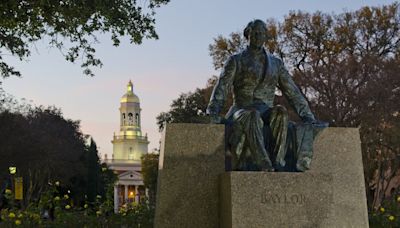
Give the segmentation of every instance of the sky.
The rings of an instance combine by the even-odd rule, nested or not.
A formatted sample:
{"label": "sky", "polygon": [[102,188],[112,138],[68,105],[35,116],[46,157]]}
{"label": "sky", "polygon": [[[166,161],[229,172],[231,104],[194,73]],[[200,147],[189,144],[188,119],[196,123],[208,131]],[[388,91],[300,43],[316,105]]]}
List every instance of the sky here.
{"label": "sky", "polygon": [[208,47],[218,35],[228,36],[232,32],[242,31],[248,22],[254,19],[264,19],[273,18],[279,22],[292,10],[300,10],[310,12],[321,11],[327,13],[337,13],[356,10],[364,6],[380,6],[395,2],[386,0],[337,0],[333,1],[315,0],[196,0],[173,0],[168,4],[156,10],[156,30],[159,36],[159,40],[146,40],[140,45],[132,45],[127,38],[123,38],[120,47],[113,47],[109,34],[98,34],[99,43],[94,45],[97,55],[103,62],[103,68],[94,68],[95,78],[83,75],[80,63],[72,64],[66,61],[59,50],[49,48],[45,40],[36,42],[32,50],[32,54],[27,61],[20,61],[16,58],[6,57],[7,62],[20,70],[23,76],[4,79],[1,86],[8,93],[19,99],[24,98],[33,104],[46,106],[53,105],[61,109],[65,118],[81,121],[82,132],[92,136],[96,142],[102,159],[105,153],[111,158],[113,133],[119,131],[119,101],[126,91],[127,81],[132,80],[134,91],[140,98],[142,111],[142,134],[147,133],[150,141],[149,151],[159,147],[160,134],[156,122],[156,117],[160,112],[168,111],[170,103],[181,94],[203,87],[211,76],[220,74],[214,70]]}

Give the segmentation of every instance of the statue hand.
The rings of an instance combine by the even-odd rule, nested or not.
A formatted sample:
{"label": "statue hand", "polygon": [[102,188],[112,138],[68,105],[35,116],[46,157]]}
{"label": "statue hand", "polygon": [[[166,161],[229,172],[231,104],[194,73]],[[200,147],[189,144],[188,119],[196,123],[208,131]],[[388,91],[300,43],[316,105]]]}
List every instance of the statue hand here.
{"label": "statue hand", "polygon": [[321,128],[325,128],[329,126],[329,123],[327,122],[322,121],[312,118],[303,118],[303,123],[307,124],[311,124],[315,127]]}
{"label": "statue hand", "polygon": [[313,124],[317,123],[317,120],[313,118],[308,117],[304,117],[303,119],[303,123],[309,124]]}

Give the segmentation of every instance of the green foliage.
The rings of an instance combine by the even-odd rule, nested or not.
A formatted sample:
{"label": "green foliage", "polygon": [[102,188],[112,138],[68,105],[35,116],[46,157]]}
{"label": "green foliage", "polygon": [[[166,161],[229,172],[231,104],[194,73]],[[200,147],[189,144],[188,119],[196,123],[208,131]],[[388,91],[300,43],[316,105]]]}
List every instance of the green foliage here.
{"label": "green foliage", "polygon": [[42,194],[50,188],[48,184],[56,181],[64,186],[63,192],[69,191],[75,203],[83,202],[87,196],[90,202],[94,202],[97,194],[103,197],[109,194],[109,188],[116,180],[115,174],[104,165],[100,165],[95,142],[91,140],[90,146],[86,145],[87,137],[80,130],[79,121],[75,121],[64,118],[60,110],[54,107],[34,107],[23,104],[19,105],[12,99],[5,99],[0,105],[0,146],[0,150],[4,159],[0,159],[0,179],[2,188],[6,182],[9,188],[11,183],[7,167],[17,166],[17,175],[24,178],[24,196],[23,207],[33,202],[37,202]]}
{"label": "green foliage", "polygon": [[76,197],[85,195],[81,186],[85,186],[86,169],[83,160],[84,153],[86,150],[85,142],[86,138],[79,129],[79,122],[66,119],[64,119],[60,110],[54,107],[30,107],[26,113],[10,112],[7,110],[0,113],[0,149],[5,159],[0,160],[1,179],[5,178],[7,174],[6,170],[11,166],[16,166],[19,175],[24,178],[25,199],[25,204],[31,200],[35,200],[41,191],[45,190],[49,181],[58,180],[68,185],[68,189],[72,189]]}
{"label": "green foliage", "polygon": [[119,220],[121,224],[128,224],[133,227],[142,227],[149,228],[153,227],[153,223],[155,211],[154,207],[148,204],[144,203],[139,204],[135,203],[129,203],[131,204],[124,205],[124,206],[119,213]]}
{"label": "green foliage", "polygon": [[370,214],[369,218],[370,226],[371,228],[392,227],[400,227],[400,197],[398,194],[394,194],[389,201],[384,202],[382,206],[376,211],[372,211]]}
{"label": "green foliage", "polygon": [[32,44],[36,41],[45,38],[49,39],[49,45],[62,51],[67,50],[64,55],[66,60],[72,62],[82,58],[82,62],[81,67],[84,68],[84,73],[88,75],[93,75],[90,66],[101,66],[102,62],[94,56],[95,50],[92,45],[97,42],[95,33],[110,33],[114,46],[120,45],[120,37],[125,36],[129,36],[131,43],[140,44],[144,38],[158,38],[154,28],[155,20],[155,8],[168,3],[170,0],[152,0],[146,1],[126,0],[117,0],[113,1],[103,0],[68,0],[64,1],[52,0],[1,0],[0,5],[2,12],[0,16],[0,67],[0,75],[4,77],[8,77],[12,75],[20,76],[20,73],[11,66],[4,62],[2,56],[6,54],[10,54],[17,57],[21,60],[30,56]]}
{"label": "green foliage", "polygon": [[99,175],[101,171],[98,154],[97,147],[95,142],[92,137],[87,152],[87,156],[86,160],[87,164],[87,189],[86,193],[88,201],[93,202],[96,198],[96,196],[99,192]]}
{"label": "green foliage", "polygon": [[[147,204],[139,204],[133,203],[125,205],[118,214],[114,214],[113,209],[108,206],[113,196],[108,194],[106,198],[97,195],[95,202],[86,202],[81,205],[74,204],[74,201],[70,198],[68,194],[62,194],[60,190],[66,186],[52,184],[50,188],[41,194],[39,202],[32,202],[24,210],[17,207],[9,207],[1,209],[0,214],[0,227],[78,227],[135,227],[148,228],[153,227],[153,223],[154,209]],[[12,194],[6,192],[5,195],[9,200],[12,200]],[[50,217],[47,217],[47,212]]]}
{"label": "green foliage", "polygon": [[141,157],[142,173],[144,185],[148,190],[149,200],[149,205],[155,207],[155,205],[156,199],[155,201],[157,187],[158,169],[159,159],[159,155],[157,154],[146,154]]}
{"label": "green foliage", "polygon": [[43,223],[40,219],[40,214],[36,212],[15,210],[4,209],[0,211],[0,226],[5,227],[39,227]]}
{"label": "green foliage", "polygon": [[172,102],[170,111],[165,113],[166,112],[160,113],[157,117],[157,122],[160,132],[164,126],[164,122],[170,123],[171,122],[185,122],[198,123],[207,122],[205,115],[206,107],[207,109],[208,100],[205,99],[204,94],[204,90],[198,89],[193,93],[190,92],[185,94],[181,94],[177,99]]}
{"label": "green foliage", "polygon": [[[178,98],[173,101],[168,112],[162,112],[156,117],[157,121],[157,125],[159,126],[159,131],[162,131],[165,123],[209,123],[210,120],[206,114],[206,111],[211,94],[214,86],[217,80],[216,76],[208,80],[206,87],[201,89],[196,89],[195,92],[182,93]],[[232,103],[232,98],[228,97],[225,105],[222,111],[227,112],[229,108]]]}
{"label": "green foliage", "polygon": [[109,214],[114,212],[114,185],[117,180],[117,176],[114,172],[113,170],[109,169],[107,165],[104,163],[102,164],[101,165],[101,171],[99,181],[98,195],[96,195],[96,200],[97,204],[101,199],[102,203],[102,207],[101,205],[102,211],[103,211]]}

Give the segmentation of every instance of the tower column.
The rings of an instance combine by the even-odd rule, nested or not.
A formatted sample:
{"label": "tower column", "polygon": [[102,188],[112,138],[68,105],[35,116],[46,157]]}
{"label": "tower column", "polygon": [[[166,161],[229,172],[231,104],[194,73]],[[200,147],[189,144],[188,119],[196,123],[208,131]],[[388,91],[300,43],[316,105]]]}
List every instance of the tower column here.
{"label": "tower column", "polygon": [[124,194],[124,201],[125,203],[128,202],[128,185],[124,185],[124,191],[125,189]]}
{"label": "tower column", "polygon": [[118,185],[114,185],[114,213],[118,213],[119,205],[118,189]]}
{"label": "tower column", "polygon": [[135,185],[135,202],[139,202],[139,192],[138,187],[139,186]]}

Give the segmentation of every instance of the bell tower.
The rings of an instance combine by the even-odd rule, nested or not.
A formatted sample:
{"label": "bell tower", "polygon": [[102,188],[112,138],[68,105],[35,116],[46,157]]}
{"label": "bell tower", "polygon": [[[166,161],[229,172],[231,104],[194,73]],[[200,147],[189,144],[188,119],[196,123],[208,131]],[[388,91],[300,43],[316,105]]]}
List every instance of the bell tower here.
{"label": "bell tower", "polygon": [[120,129],[119,134],[115,134],[112,141],[113,145],[113,156],[114,160],[121,162],[140,162],[140,157],[148,151],[148,144],[147,135],[143,137],[141,130],[141,114],[140,101],[137,95],[133,91],[133,85],[130,80],[127,85],[126,93],[121,97],[120,102]]}
{"label": "bell tower", "polygon": [[131,81],[128,82],[126,94],[121,98],[120,103],[120,129],[121,133],[125,132],[124,134],[141,136],[141,130],[140,111],[141,111],[140,107],[140,103],[139,99],[136,94],[133,93],[133,85]]}

